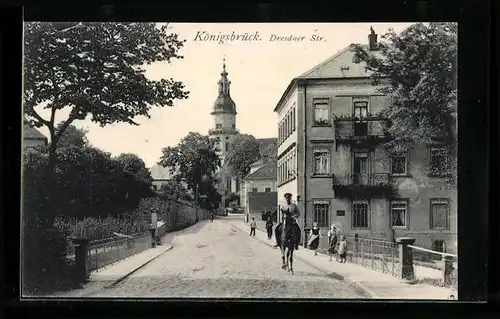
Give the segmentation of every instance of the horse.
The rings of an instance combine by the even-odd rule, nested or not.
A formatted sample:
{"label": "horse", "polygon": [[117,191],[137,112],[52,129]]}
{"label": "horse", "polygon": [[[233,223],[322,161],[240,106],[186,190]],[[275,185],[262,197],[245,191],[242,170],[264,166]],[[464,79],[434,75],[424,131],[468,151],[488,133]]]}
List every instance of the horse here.
{"label": "horse", "polygon": [[278,224],[275,230],[275,235],[277,243],[280,248],[282,256],[282,261],[283,263],[282,268],[294,274],[293,267],[293,253],[295,249],[298,249],[298,245],[300,241],[301,230],[295,222],[290,218],[285,219],[285,226],[283,226],[283,223]]}

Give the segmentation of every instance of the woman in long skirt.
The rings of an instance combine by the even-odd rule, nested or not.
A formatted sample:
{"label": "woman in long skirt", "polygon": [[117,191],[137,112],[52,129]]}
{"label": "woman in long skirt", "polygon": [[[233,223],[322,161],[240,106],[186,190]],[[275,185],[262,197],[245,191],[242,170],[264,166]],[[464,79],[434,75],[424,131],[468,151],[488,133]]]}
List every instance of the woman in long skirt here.
{"label": "woman in long skirt", "polygon": [[[328,233],[329,244],[329,248],[328,250],[330,258],[329,260],[332,261],[332,257],[335,253],[336,252],[337,240],[338,242],[337,228],[334,226],[336,225],[331,225],[331,229]],[[337,260],[339,259],[337,258],[336,258]]]}
{"label": "woman in long skirt", "polygon": [[314,222],[310,233],[309,244],[309,248],[314,251],[314,255],[316,256],[317,254],[317,249],[319,245],[319,240],[321,236],[320,233],[320,229],[317,222]]}

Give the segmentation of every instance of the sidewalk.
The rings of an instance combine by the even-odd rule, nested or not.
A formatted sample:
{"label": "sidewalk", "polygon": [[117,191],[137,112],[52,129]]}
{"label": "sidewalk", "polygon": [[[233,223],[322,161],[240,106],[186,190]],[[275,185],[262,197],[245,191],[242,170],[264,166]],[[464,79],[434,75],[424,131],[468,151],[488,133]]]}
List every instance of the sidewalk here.
{"label": "sidewalk", "polygon": [[[451,293],[453,293],[451,288],[438,287],[426,284],[416,284],[412,285],[402,281],[390,275],[375,271],[356,264],[348,263],[341,264],[333,260],[331,263],[328,256],[320,253],[315,257],[312,251],[299,245],[299,250],[294,252],[294,257],[314,268],[327,273],[333,272],[339,277],[366,292],[374,299],[409,299],[432,300],[448,300]],[[256,234],[255,238],[274,248],[275,242],[274,234],[271,240],[267,239],[267,234],[263,229],[257,228]],[[235,221],[231,220],[230,223],[244,232],[249,232],[249,226],[245,225],[243,221]]]}
{"label": "sidewalk", "polygon": [[89,281],[109,281],[111,282],[110,286],[114,285],[126,278],[165,252],[171,249],[173,245],[159,245],[154,248],[150,248],[121,260],[116,263],[97,270],[92,272],[91,272]]}

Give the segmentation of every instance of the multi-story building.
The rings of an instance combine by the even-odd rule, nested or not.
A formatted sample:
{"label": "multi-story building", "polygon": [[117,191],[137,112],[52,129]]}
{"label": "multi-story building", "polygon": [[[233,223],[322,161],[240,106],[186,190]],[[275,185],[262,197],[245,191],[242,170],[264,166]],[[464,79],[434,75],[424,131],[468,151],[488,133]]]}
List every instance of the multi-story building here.
{"label": "multi-story building", "polygon": [[[416,145],[403,154],[390,154],[382,145],[389,137],[384,130],[383,119],[377,115],[389,102],[370,81],[370,74],[362,63],[353,63],[353,46],[348,46],[327,60],[300,76],[293,79],[275,108],[279,118],[278,177],[278,199],[288,192],[294,195],[301,214],[300,226],[307,230],[315,220],[326,231],[331,224],[337,224],[344,234],[391,240],[395,237],[408,236],[416,238],[416,244],[437,250],[456,251],[457,231],[457,189],[447,189],[445,180],[437,173],[442,171],[444,153],[442,145]],[[376,54],[377,36],[373,31],[368,37],[368,47]]]}
{"label": "multi-story building", "polygon": [[255,217],[258,221],[262,212],[272,211],[276,208],[277,200],[277,190],[276,169],[277,167],[275,159],[271,159],[265,163],[261,160],[251,165],[249,174],[243,179],[241,195],[241,201],[243,204],[245,213],[248,221],[251,217]]}

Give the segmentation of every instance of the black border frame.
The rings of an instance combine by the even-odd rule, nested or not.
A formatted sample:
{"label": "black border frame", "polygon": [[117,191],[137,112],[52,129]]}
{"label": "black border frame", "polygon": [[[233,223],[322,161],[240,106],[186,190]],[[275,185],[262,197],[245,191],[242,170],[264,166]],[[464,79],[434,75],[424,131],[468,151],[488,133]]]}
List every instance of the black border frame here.
{"label": "black border frame", "polygon": [[[488,143],[490,134],[499,135],[494,125],[499,116],[488,95],[488,70],[492,70],[490,48],[490,31],[491,10],[489,1],[475,0],[436,1],[422,0],[418,1],[385,1],[312,3],[308,2],[269,3],[252,4],[232,2],[220,5],[210,2],[195,4],[186,2],[147,6],[93,6],[88,4],[52,6],[45,3],[24,11],[25,20],[60,21],[119,21],[228,22],[306,22],[397,21],[459,21],[459,27],[459,161],[459,194],[465,194],[459,198],[459,264],[459,299],[464,300],[486,300],[487,262],[490,272],[490,298],[499,295],[492,282],[497,265],[493,265],[494,258],[487,259],[487,249],[493,252],[499,250],[487,244],[498,236],[496,214],[487,215],[489,199],[489,190],[497,179],[488,179],[490,173],[498,176],[498,168],[488,162],[498,163],[497,152]],[[21,47],[23,14],[22,7],[2,7],[0,12],[2,76],[2,170],[3,262],[3,278],[5,282],[3,293],[9,315],[40,315],[42,309],[49,317],[74,315],[96,317],[152,316],[157,311],[156,315],[172,317],[178,310],[183,316],[197,314],[220,317],[266,316],[268,308],[282,315],[293,314],[296,306],[304,307],[313,306],[317,314],[341,315],[327,302],[279,302],[267,303],[262,301],[257,304],[245,301],[215,303],[211,300],[193,302],[181,301],[171,303],[162,300],[136,303],[99,300],[61,302],[56,300],[42,301],[19,301],[19,249],[18,245],[19,217],[20,159],[21,114],[16,106],[21,104]],[[395,311],[404,309],[399,305],[416,304],[409,301],[384,302],[383,308],[366,301],[351,302],[341,301],[349,316],[368,311],[373,315],[375,309]],[[446,314],[453,310],[465,311],[460,303],[449,304],[443,309],[440,303],[418,305],[437,314],[441,308]],[[475,304],[469,306],[476,313],[485,307]],[[491,229],[486,236],[484,230],[489,224]]]}

